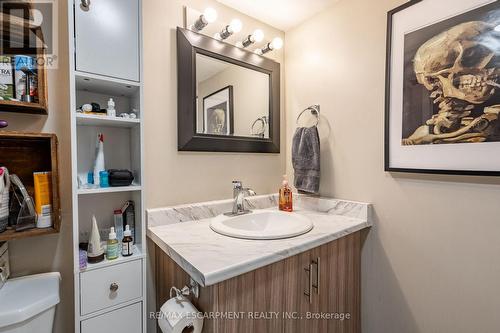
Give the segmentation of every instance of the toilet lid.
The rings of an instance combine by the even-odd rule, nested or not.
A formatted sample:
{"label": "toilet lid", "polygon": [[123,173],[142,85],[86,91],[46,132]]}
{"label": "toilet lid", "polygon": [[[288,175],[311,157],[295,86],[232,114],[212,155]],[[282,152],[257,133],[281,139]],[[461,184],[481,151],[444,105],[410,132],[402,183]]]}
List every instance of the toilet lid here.
{"label": "toilet lid", "polygon": [[53,272],[22,277],[8,280],[0,290],[0,329],[14,324],[20,323],[58,304],[60,300],[59,293],[60,273]]}

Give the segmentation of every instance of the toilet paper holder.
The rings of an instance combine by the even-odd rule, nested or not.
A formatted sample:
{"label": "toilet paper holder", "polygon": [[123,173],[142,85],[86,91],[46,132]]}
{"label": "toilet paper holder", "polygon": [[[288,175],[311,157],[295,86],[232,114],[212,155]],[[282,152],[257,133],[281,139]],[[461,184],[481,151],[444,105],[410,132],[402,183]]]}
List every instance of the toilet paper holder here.
{"label": "toilet paper holder", "polygon": [[170,298],[174,298],[174,291],[175,293],[175,297],[178,298],[185,296],[193,295],[197,300],[199,296],[199,287],[198,283],[191,278],[190,279],[190,283],[182,288],[183,289],[178,289],[177,287],[173,286],[171,287],[170,292]]}

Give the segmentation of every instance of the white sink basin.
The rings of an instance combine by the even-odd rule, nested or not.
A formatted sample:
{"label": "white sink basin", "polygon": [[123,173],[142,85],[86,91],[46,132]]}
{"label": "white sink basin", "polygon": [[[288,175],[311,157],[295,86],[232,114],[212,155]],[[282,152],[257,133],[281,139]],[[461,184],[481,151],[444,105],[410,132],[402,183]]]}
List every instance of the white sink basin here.
{"label": "white sink basin", "polygon": [[313,224],[307,217],[293,213],[279,211],[257,210],[251,213],[232,217],[223,215],[220,215],[212,219],[210,226],[212,230],[223,235],[238,238],[259,240],[260,239],[279,239],[293,237],[309,232],[313,228]]}

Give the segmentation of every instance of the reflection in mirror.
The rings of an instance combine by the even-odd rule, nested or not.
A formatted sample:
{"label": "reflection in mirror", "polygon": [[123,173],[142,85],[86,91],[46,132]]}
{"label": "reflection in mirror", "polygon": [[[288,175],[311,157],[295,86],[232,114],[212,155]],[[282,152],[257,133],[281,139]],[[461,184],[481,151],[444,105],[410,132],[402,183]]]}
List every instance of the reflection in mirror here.
{"label": "reflection in mirror", "polygon": [[196,53],[196,84],[197,94],[196,133],[201,134],[265,138],[269,139],[270,95],[270,75],[261,72]]}

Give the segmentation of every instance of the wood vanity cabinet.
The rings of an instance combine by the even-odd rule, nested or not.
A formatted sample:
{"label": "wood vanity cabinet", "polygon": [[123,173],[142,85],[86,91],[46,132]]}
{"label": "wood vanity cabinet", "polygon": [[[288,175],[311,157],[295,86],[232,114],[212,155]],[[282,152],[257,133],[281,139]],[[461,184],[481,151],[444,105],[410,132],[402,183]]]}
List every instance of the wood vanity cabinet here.
{"label": "wood vanity cabinet", "polygon": [[[235,318],[229,318],[205,319],[203,333],[235,332],[242,333],[264,332],[303,333],[337,332],[348,333],[360,332],[360,263],[361,231],[360,231],[294,256],[208,287],[200,288],[199,299],[190,298],[194,305],[208,317],[212,311],[215,315],[240,316]],[[158,312],[160,307],[169,297],[169,291],[172,286],[180,288],[189,283],[189,276],[171,259],[160,248],[156,247],[156,266],[157,302]]]}

